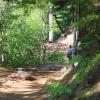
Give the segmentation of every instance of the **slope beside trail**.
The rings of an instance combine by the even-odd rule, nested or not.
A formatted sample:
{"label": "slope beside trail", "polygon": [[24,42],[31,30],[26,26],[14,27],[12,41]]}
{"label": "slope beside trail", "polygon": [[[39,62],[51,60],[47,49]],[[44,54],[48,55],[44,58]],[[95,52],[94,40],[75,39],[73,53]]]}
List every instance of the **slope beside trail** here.
{"label": "slope beside trail", "polygon": [[[1,83],[0,86],[0,100],[47,100],[48,96],[44,89],[44,85],[47,80],[52,78],[57,80],[62,79],[62,78],[64,75],[64,71],[62,71],[60,70],[66,66],[66,64],[58,64],[53,65],[45,65],[43,68],[43,65],[40,69],[33,71],[32,75],[34,78],[34,80],[33,81],[25,80],[18,79],[14,80],[10,80],[6,78],[9,75],[14,71],[9,71],[5,69],[4,71],[2,70],[1,69],[0,76],[1,76],[0,79],[0,83]],[[3,80],[4,81],[3,83],[1,81]]]}

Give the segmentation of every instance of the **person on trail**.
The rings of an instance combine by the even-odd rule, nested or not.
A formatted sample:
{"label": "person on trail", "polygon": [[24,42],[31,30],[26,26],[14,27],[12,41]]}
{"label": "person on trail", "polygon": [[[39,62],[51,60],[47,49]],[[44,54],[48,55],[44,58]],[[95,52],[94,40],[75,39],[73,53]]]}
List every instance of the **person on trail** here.
{"label": "person on trail", "polygon": [[71,60],[73,58],[74,54],[74,48],[70,45],[69,44],[69,48],[66,49],[68,59]]}
{"label": "person on trail", "polygon": [[[75,55],[75,49],[70,45],[69,44],[69,48],[66,49],[67,55],[69,62]],[[72,68],[75,68],[74,64],[72,64]]]}

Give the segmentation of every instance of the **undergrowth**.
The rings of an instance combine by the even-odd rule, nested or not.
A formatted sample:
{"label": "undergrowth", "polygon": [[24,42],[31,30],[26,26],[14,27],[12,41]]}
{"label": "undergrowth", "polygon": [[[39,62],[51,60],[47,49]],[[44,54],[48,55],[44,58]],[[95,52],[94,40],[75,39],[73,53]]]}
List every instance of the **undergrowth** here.
{"label": "undergrowth", "polygon": [[49,94],[54,95],[60,95],[64,93],[66,93],[71,94],[72,92],[71,87],[69,86],[64,86],[60,85],[58,81],[54,80],[48,80],[45,85],[46,89],[47,90]]}
{"label": "undergrowth", "polygon": [[76,73],[72,76],[75,78],[70,79],[70,83],[66,84],[63,86],[57,81],[55,80],[48,80],[46,84],[45,83],[46,90],[49,92],[47,93],[51,95],[49,96],[53,96],[65,94],[71,94],[71,95],[75,94],[75,88],[77,87],[82,83],[83,83],[88,74],[93,68],[98,60],[100,60],[100,53],[97,53],[96,56],[92,57],[93,58],[85,57],[86,58],[79,56],[75,57],[77,58],[71,59],[73,60],[69,63],[71,64],[76,61],[79,60],[80,62],[80,66],[79,64],[77,71],[76,69]]}
{"label": "undergrowth", "polygon": [[66,53],[60,52],[53,52],[52,54],[48,55],[46,62],[47,63],[61,63],[66,61]]}

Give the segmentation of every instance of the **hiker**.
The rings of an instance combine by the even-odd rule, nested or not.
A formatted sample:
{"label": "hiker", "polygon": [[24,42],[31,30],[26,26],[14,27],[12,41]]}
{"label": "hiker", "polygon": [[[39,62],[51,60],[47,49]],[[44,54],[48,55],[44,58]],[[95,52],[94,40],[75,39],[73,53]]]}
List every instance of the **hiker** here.
{"label": "hiker", "polygon": [[66,49],[68,59],[71,60],[73,58],[74,54],[74,48],[70,45],[69,44],[69,48]]}

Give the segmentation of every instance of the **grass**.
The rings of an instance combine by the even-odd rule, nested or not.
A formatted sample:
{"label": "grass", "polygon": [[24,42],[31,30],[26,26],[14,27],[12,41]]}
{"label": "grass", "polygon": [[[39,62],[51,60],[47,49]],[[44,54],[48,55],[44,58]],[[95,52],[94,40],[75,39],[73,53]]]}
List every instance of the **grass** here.
{"label": "grass", "polygon": [[48,83],[45,84],[46,90],[47,90],[49,94],[54,95],[58,95],[65,94],[66,93],[71,94],[72,91],[70,87],[66,86],[64,86],[60,85],[58,81],[54,80],[50,80],[46,82]]}
{"label": "grass", "polygon": [[53,52],[53,53],[49,55],[46,61],[46,63],[62,63],[66,61],[66,53],[60,52]]}

